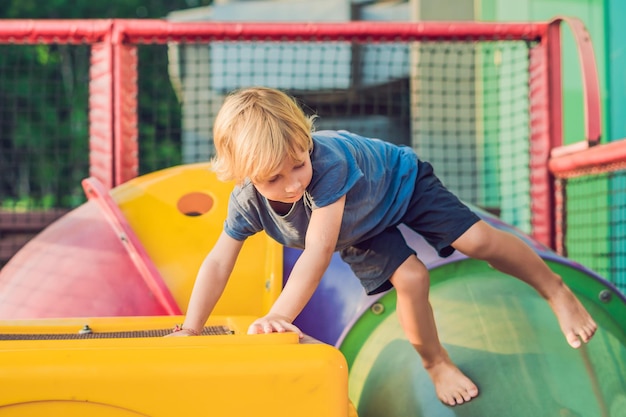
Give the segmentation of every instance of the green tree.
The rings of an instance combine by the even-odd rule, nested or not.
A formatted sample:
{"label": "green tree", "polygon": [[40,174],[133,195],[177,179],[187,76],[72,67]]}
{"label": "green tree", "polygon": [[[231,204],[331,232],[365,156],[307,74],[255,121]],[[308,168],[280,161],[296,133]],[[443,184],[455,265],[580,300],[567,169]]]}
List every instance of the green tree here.
{"label": "green tree", "polygon": [[119,18],[163,18],[171,11],[195,7],[199,7],[211,4],[212,0],[113,0],[105,1],[83,0],[12,0],[0,2],[0,18],[21,19],[86,19]]}
{"label": "green tree", "polygon": [[[74,207],[85,200],[79,183],[88,169],[88,89],[89,47],[85,45],[42,44],[38,45],[0,45],[0,176],[0,206],[14,206],[19,202],[27,207]],[[171,88],[162,88],[170,85],[165,47],[140,46],[140,54],[138,110],[142,172],[157,169],[180,162],[179,132],[170,125],[180,122],[180,107]],[[108,1],[78,0],[14,0],[0,2],[0,19],[95,19],[118,18],[164,18],[170,11],[209,5],[211,0],[112,0]],[[142,146],[141,140],[149,141],[149,146]]]}

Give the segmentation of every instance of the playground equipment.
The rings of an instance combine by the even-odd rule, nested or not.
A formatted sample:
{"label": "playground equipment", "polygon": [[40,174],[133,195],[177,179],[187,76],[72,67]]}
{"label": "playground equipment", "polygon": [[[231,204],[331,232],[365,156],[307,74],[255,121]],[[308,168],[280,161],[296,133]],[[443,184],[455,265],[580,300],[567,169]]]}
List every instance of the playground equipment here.
{"label": "playground equipment", "polygon": [[[403,233],[432,272],[431,297],[442,341],[458,365],[479,383],[482,394],[467,405],[451,408],[441,404],[411,345],[405,340],[395,316],[395,292],[367,297],[347,266],[336,256],[312,299],[295,323],[310,337],[303,344],[294,334],[244,335],[248,324],[271,307],[300,252],[283,248],[261,233],[247,241],[231,279],[206,328],[206,336],[187,338],[160,338],[183,317],[198,266],[220,232],[231,185],[218,182],[205,163],[171,168],[133,179],[107,193],[94,178],[83,182],[89,201],[50,226],[23,248],[0,273],[0,377],[0,416],[47,414],[117,416],[213,415],[322,416],[432,416],[569,415],[623,416],[626,409],[626,300],[613,286],[585,268],[559,256],[520,234],[564,279],[598,321],[599,329],[592,343],[576,351],[568,346],[547,303],[526,285],[458,253],[443,260],[417,235],[405,229]],[[517,232],[494,217],[479,211],[483,218],[495,226]]]}
{"label": "playground equipment", "polygon": [[0,398],[0,416],[62,415],[67,416],[194,416],[198,415],[225,416],[346,416],[351,415],[347,398],[347,370],[344,359],[336,349],[313,341],[302,343],[294,333],[246,336],[244,331],[251,320],[245,317],[215,317],[207,325],[203,337],[173,338],[160,337],[169,332],[172,321],[181,318],[170,316],[149,317],[100,318],[4,322],[1,328],[0,352],[2,391]]}

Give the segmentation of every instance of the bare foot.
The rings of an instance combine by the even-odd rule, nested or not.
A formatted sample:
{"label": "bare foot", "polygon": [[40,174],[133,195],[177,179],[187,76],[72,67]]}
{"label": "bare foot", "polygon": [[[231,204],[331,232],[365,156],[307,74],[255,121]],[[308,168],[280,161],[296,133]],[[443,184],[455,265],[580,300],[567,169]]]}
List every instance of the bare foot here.
{"label": "bare foot", "polygon": [[478,389],[476,385],[456,367],[449,358],[446,352],[445,359],[432,365],[424,366],[433,381],[438,398],[445,404],[453,406],[467,402],[478,395]]}
{"label": "bare foot", "polygon": [[578,348],[582,345],[581,340],[586,343],[591,339],[597,329],[597,325],[593,319],[581,303],[567,286],[563,283],[555,293],[549,296],[548,301],[552,308],[559,322],[561,329],[570,345],[574,348]]}

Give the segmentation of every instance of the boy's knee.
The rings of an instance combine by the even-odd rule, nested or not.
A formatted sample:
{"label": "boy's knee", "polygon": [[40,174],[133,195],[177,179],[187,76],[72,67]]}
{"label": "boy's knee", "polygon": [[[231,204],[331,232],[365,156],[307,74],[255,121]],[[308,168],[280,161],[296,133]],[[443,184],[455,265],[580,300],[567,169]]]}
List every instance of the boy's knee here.
{"label": "boy's knee", "polygon": [[454,242],[453,247],[469,257],[479,259],[488,259],[497,248],[499,239],[498,238],[499,234],[506,233],[490,226],[486,223],[481,221],[477,223],[469,229],[458,239]]}
{"label": "boy's knee", "polygon": [[415,256],[411,256],[396,270],[390,280],[398,292],[404,289],[413,289],[417,287],[428,287],[430,283],[429,271]]}

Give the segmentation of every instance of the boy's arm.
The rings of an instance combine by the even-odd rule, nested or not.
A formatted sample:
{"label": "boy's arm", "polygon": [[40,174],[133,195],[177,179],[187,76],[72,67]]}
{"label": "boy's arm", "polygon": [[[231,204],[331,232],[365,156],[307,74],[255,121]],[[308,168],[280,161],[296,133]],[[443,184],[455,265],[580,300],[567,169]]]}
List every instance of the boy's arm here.
{"label": "boy's arm", "polygon": [[175,333],[191,334],[201,332],[208,318],[223,292],[234,267],[236,260],[244,242],[233,239],[224,232],[222,232],[218,240],[201,265],[197,274],[183,325],[183,329],[189,329],[189,332],[182,331]]}
{"label": "boy's arm", "polygon": [[316,209],[312,213],[305,240],[305,249],[297,260],[281,294],[266,316],[257,320],[250,326],[248,333],[264,333],[294,331],[302,337],[302,333],[292,322],[302,310],[313,294],[329,264],[336,247],[342,221],[345,204],[345,195],[335,202],[327,206]]}

